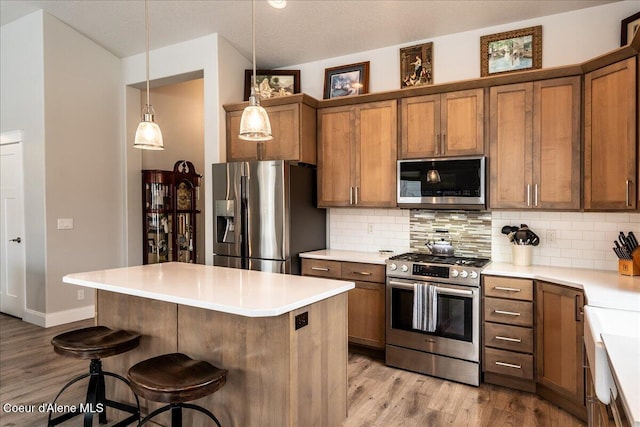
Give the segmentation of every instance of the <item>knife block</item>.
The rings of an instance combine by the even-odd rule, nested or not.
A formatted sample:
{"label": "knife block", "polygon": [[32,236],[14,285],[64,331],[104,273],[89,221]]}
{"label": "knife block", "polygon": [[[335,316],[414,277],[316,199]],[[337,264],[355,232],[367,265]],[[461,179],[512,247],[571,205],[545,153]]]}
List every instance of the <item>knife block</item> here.
{"label": "knife block", "polygon": [[619,274],[623,275],[632,276],[640,276],[640,248],[637,248],[632,255],[632,260],[627,260],[619,259]]}

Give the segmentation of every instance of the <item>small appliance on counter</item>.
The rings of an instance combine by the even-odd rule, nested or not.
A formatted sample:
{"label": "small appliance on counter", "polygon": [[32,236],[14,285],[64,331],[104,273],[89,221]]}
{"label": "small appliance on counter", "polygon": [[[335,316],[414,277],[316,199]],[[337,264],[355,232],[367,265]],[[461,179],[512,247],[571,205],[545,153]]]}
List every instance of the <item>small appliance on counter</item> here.
{"label": "small appliance on counter", "polygon": [[316,207],[316,168],[291,164],[281,160],[269,161],[254,161],[212,164],[212,179],[214,206],[214,265],[235,268],[292,274],[300,274],[300,264],[299,253],[322,249],[326,247],[326,211]]}

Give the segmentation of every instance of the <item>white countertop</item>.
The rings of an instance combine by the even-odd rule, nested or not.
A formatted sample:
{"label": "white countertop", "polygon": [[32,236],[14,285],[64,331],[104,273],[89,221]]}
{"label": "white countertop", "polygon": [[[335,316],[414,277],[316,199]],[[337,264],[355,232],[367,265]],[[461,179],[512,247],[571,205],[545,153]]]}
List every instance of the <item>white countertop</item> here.
{"label": "white countertop", "polygon": [[356,262],[374,264],[385,264],[385,261],[391,256],[395,255],[395,253],[364,252],[356,251],[339,250],[331,249],[325,249],[309,252],[301,253],[298,255],[302,258],[320,259],[352,262]]}
{"label": "white countertop", "polygon": [[481,274],[527,278],[548,281],[554,283],[583,289],[586,297],[586,304],[590,306],[635,311],[640,311],[640,276],[623,276],[614,271],[592,270],[587,269],[541,266],[518,266],[508,263],[495,263],[491,262]]}
{"label": "white countertop", "polygon": [[[633,337],[610,334],[602,334],[603,341],[607,354],[613,376],[617,385],[617,391],[621,396],[622,401],[626,411],[630,418],[631,425],[635,427],[640,427],[640,334]],[[638,332],[637,326],[640,324],[640,312],[636,326],[636,332]]]}
{"label": "white countertop", "polygon": [[249,317],[264,317],[277,316],[350,290],[354,288],[354,283],[328,279],[217,267],[194,264],[171,262],[98,271],[70,274],[63,277],[63,282],[108,291],[186,305]]}

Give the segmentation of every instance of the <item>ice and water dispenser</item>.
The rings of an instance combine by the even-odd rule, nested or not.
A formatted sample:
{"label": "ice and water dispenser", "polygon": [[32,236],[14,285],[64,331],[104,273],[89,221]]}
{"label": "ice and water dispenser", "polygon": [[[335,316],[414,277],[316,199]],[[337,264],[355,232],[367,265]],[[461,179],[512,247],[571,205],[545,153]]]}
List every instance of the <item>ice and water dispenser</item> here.
{"label": "ice and water dispenser", "polygon": [[218,243],[235,243],[235,223],[234,200],[215,200],[215,208],[216,224],[217,230],[216,235]]}

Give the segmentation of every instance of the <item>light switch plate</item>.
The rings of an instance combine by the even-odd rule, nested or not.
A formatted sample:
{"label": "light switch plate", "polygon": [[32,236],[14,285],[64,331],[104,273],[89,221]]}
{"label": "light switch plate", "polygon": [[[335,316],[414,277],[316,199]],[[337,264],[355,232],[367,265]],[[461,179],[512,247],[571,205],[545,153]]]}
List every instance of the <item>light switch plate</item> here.
{"label": "light switch plate", "polygon": [[69,230],[74,228],[73,219],[71,218],[58,218],[57,221],[57,229],[60,230]]}

